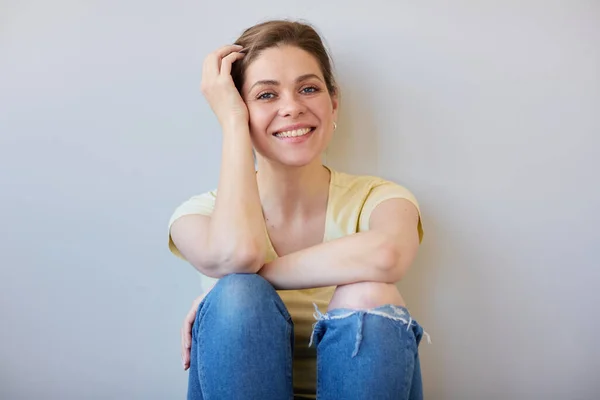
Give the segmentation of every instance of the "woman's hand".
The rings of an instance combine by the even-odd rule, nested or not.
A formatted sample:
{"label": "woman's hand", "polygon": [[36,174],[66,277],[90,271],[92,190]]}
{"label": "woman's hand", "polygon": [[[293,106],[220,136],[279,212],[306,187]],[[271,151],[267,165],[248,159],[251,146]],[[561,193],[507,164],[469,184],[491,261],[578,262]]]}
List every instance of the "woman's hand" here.
{"label": "woman's hand", "polygon": [[212,285],[207,291],[198,297],[193,301],[192,306],[185,318],[181,330],[181,352],[182,362],[184,370],[188,369],[190,365],[190,354],[192,338],[192,329],[196,316],[199,305],[212,288]]}
{"label": "woman's hand", "polygon": [[231,69],[234,62],[243,58],[244,54],[239,52],[243,46],[235,45],[229,45],[223,47],[208,55],[204,61],[201,85],[201,90],[219,121],[223,128],[233,125],[240,124],[248,124],[249,118],[248,110],[233,81],[231,74]]}

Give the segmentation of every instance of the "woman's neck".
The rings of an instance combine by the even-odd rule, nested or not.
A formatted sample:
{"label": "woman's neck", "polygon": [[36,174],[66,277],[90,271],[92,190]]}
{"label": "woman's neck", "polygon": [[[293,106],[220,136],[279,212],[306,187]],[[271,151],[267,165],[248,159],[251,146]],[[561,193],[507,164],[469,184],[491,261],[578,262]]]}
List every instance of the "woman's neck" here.
{"label": "woman's neck", "polygon": [[258,188],[264,212],[276,217],[286,219],[296,216],[308,216],[319,211],[327,205],[329,191],[330,171],[320,163],[320,159],[314,162],[302,167],[284,167],[266,162],[260,162],[257,175]]}

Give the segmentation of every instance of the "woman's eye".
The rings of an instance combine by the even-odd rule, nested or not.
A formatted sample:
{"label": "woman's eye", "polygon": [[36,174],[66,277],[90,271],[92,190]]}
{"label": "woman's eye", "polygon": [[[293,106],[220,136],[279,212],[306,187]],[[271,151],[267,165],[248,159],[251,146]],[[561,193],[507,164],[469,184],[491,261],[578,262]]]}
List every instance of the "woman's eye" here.
{"label": "woman's eye", "polygon": [[273,93],[267,92],[265,93],[263,93],[258,96],[257,99],[261,100],[265,100],[272,99],[275,95]]}
{"label": "woman's eye", "polygon": [[314,93],[318,91],[318,88],[314,87],[306,87],[302,89],[302,92],[306,94],[309,93]]}

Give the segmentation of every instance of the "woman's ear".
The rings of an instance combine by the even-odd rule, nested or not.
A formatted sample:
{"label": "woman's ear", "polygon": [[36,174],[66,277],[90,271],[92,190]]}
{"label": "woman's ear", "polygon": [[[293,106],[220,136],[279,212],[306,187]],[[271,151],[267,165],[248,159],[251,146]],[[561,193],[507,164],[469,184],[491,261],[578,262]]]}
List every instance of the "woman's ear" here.
{"label": "woman's ear", "polygon": [[332,107],[332,112],[335,120],[337,119],[337,115],[339,107],[339,100],[337,94],[333,94],[331,95]]}

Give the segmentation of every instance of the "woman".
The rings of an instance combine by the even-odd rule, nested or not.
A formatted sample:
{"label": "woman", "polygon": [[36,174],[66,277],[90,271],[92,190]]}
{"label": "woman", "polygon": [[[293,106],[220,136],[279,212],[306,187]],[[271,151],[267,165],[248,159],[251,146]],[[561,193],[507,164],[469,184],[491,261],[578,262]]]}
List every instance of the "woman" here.
{"label": "woman", "polygon": [[395,283],[402,278],[415,257],[422,235],[418,204],[408,189],[377,177],[349,175],[324,166],[320,158],[337,126],[338,91],[327,52],[318,34],[309,25],[285,21],[271,21],[248,28],[234,45],[224,46],[208,56],[204,62],[201,88],[222,128],[222,158],[218,189],[192,198],[177,208],[170,221],[170,249],[195,267],[211,289],[196,300],[182,328],[182,352],[184,368],[190,368],[188,399],[282,399],[299,398],[340,399],[422,399],[421,375],[417,349],[423,330],[410,316]]}

